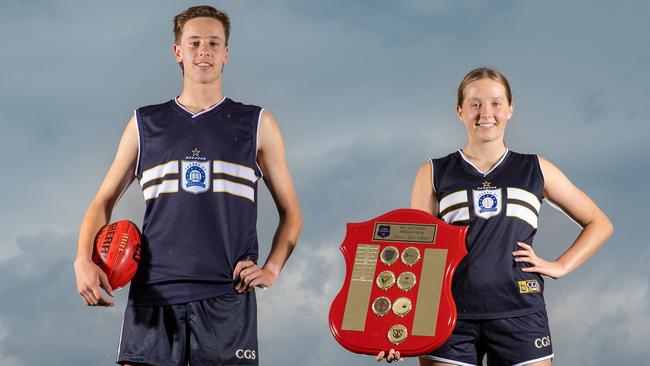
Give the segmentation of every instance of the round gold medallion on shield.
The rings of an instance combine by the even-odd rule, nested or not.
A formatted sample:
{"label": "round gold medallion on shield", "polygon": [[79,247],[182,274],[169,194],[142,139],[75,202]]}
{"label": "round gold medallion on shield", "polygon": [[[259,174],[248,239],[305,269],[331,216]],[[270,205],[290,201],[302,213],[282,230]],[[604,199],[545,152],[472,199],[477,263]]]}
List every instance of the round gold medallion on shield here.
{"label": "round gold medallion on shield", "polygon": [[415,247],[407,247],[402,253],[401,258],[403,263],[409,266],[413,266],[414,265],[419,261],[420,257],[420,251]]}
{"label": "round gold medallion on shield", "polygon": [[390,288],[395,284],[396,278],[393,272],[391,271],[383,271],[377,276],[376,281],[376,283],[378,287],[384,290],[388,290]]}
{"label": "round gold medallion on shield", "polygon": [[411,300],[405,297],[401,297],[396,300],[395,301],[392,307],[393,313],[399,317],[403,317],[407,315],[411,310],[412,309],[412,305]]}
{"label": "round gold medallion on shield", "polygon": [[388,338],[391,343],[395,345],[399,345],[401,343],[407,338],[408,334],[407,328],[403,325],[399,324],[396,324],[391,327],[388,332]]}
{"label": "round gold medallion on shield", "polygon": [[393,246],[389,246],[384,248],[381,252],[380,257],[381,262],[387,265],[390,265],[396,262],[399,257],[399,252],[397,248]]}
{"label": "round gold medallion on shield", "polygon": [[397,279],[397,284],[398,288],[404,291],[407,291],[414,287],[416,283],[416,277],[414,273],[410,272],[407,271],[400,274]]}
{"label": "round gold medallion on shield", "polygon": [[379,297],[373,301],[372,306],[372,310],[374,314],[379,316],[383,316],[388,313],[391,308],[391,304],[390,300],[386,297],[381,296],[383,297]]}

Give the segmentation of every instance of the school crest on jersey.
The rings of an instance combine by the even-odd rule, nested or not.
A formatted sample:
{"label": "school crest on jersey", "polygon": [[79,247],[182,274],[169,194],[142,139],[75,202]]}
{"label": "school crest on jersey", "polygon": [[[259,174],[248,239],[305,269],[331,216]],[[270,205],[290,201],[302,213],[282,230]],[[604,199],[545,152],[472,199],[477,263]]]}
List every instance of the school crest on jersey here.
{"label": "school crest on jersey", "polygon": [[473,190],[474,208],[474,212],[476,216],[486,219],[500,214],[502,206],[502,192],[500,188],[493,188],[491,189],[485,189]]}
{"label": "school crest on jersey", "polygon": [[210,178],[211,174],[210,165],[210,161],[190,161],[182,160],[182,180],[181,182],[183,190],[192,193],[197,194],[205,192],[210,189]]}

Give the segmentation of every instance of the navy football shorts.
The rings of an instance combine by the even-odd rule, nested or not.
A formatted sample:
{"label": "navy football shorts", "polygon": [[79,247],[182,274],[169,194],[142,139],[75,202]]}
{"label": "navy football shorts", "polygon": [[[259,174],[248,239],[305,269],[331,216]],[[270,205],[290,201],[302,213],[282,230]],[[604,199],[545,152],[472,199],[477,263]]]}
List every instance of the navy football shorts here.
{"label": "navy football shorts", "polygon": [[482,365],[483,356],[487,355],[487,365],[492,366],[520,366],[552,358],[553,354],[550,332],[546,310],[522,316],[509,318],[482,320],[459,320],[451,336],[442,346],[431,353],[421,357],[455,365]]}
{"label": "navy football shorts", "polygon": [[118,364],[131,363],[145,364],[158,366],[207,365],[258,365],[257,321],[255,291],[239,295],[229,294],[183,304],[154,306],[126,306],[118,354]]}

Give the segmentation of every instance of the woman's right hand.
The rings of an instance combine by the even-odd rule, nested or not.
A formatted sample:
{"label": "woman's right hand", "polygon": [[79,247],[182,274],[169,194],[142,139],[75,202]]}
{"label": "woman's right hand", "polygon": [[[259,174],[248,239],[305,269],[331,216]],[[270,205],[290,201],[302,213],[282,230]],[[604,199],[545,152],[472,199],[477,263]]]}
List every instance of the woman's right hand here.
{"label": "woman's right hand", "polygon": [[385,359],[388,363],[390,363],[394,361],[399,362],[403,362],[404,358],[400,356],[400,352],[393,349],[390,349],[387,356],[385,352],[386,351],[381,351],[376,357],[376,362],[380,362]]}

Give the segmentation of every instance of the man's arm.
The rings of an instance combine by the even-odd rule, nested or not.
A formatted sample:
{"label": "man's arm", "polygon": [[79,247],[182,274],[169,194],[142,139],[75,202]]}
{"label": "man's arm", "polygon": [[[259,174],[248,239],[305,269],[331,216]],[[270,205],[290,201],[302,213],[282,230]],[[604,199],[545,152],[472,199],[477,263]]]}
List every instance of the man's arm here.
{"label": "man's arm", "polygon": [[233,273],[233,278],[239,278],[236,290],[240,292],[245,292],[257,286],[270,287],[276,282],[280,272],[291,254],[297,242],[302,226],[302,218],[301,211],[286,159],[283,138],[274,118],[269,111],[264,111],[260,122],[259,131],[258,162],[263,173],[265,182],[272,196],[279,214],[279,224],[274,236],[270,253],[264,266],[260,268],[251,261],[241,261],[237,263]]}
{"label": "man's arm", "polygon": [[94,239],[100,228],[109,222],[113,209],[117,201],[133,180],[138,151],[138,141],[135,117],[132,117],[123,134],[114,160],[97,193],[90,205],[81,224],[78,243],[77,255],[74,263],[78,292],[85,303],[90,306],[113,306],[112,302],[103,296],[100,287],[104,289],[109,295],[113,296],[106,274],[96,265],[92,261]]}
{"label": "man's arm", "polygon": [[571,246],[558,258],[554,261],[548,261],[536,256],[531,246],[524,243],[518,243],[521,249],[512,253],[516,262],[522,262],[531,263],[530,267],[521,269],[525,272],[536,272],[554,278],[559,278],[576,269],[596,252],[613,232],[613,225],[603,212],[586,194],[572,183],[558,168],[548,161],[540,157],[540,164],[544,178],[544,196],[559,207],[576,222],[582,227],[582,231]]}

